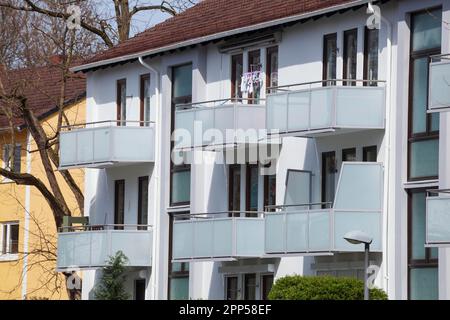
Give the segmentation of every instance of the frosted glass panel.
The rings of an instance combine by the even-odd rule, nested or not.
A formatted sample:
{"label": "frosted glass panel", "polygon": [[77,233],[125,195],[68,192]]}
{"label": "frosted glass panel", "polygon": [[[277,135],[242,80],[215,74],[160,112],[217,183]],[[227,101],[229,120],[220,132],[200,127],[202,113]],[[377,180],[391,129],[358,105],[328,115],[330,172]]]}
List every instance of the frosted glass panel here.
{"label": "frosted glass panel", "polygon": [[369,235],[373,240],[370,249],[373,251],[382,251],[381,242],[381,213],[377,212],[340,212],[334,211],[335,249],[339,251],[363,251],[365,246],[361,245],[350,244],[343,238],[347,232],[356,230],[361,231]]}
{"label": "frosted glass panel", "polygon": [[[195,112],[193,111],[184,111],[176,112],[175,119],[175,128],[180,130],[180,133],[175,136],[179,136],[183,137],[187,134],[190,139],[183,138],[183,140],[179,140],[175,141],[176,146],[181,148],[188,147],[193,143],[192,139],[193,139],[194,126]],[[182,138],[177,138],[180,139]]]}
{"label": "frosted glass panel", "polygon": [[438,268],[411,268],[410,271],[410,300],[437,300],[439,295],[438,284]]}
{"label": "frosted glass panel", "polygon": [[194,229],[194,256],[199,257],[208,257],[213,256],[213,220],[208,220],[206,221],[197,221],[193,223]]}
{"label": "frosted glass panel", "polygon": [[311,96],[310,127],[314,129],[326,128],[332,126],[332,116],[333,94],[333,88],[324,88],[322,89],[316,89],[311,92]]}
{"label": "frosted glass panel", "polygon": [[83,266],[88,266],[90,263],[90,251],[91,237],[89,233],[85,232],[76,232],[78,236],[73,239],[75,240],[74,247],[74,259],[73,263],[74,265]]}
{"label": "frosted glass panel", "polygon": [[308,249],[308,216],[307,211],[303,212],[295,213],[292,212],[288,213],[286,217],[287,248],[286,252],[306,252]]}
{"label": "frosted glass panel", "polygon": [[431,177],[438,175],[439,163],[439,139],[434,139],[432,140],[427,140],[414,142],[410,144],[410,178]]}
{"label": "frosted glass panel", "polygon": [[304,92],[292,93],[288,95],[288,125],[289,131],[306,130],[309,128],[309,116],[310,98],[310,94],[309,90]]}
{"label": "frosted glass panel", "polygon": [[272,95],[267,97],[267,124],[268,130],[274,129],[278,129],[281,131],[287,131],[287,94],[282,94],[280,95]]}
{"label": "frosted glass panel", "polygon": [[177,222],[179,223],[174,223],[173,228],[173,259],[185,258],[193,256],[194,252],[193,251],[193,228],[190,222]]}
{"label": "frosted glass panel", "polygon": [[446,242],[450,243],[450,198],[440,197],[428,197],[427,200],[427,243],[433,243]]}
{"label": "frosted glass panel", "polygon": [[262,255],[264,248],[264,223],[263,219],[258,219],[245,218],[241,219],[236,219],[236,256],[252,256],[259,257]]}
{"label": "frosted glass panel", "polygon": [[331,210],[321,210],[316,212],[312,211],[310,212],[309,223],[309,251],[327,251],[331,250],[331,239],[330,235],[331,219]]}
{"label": "frosted glass panel", "polygon": [[284,229],[284,214],[267,214],[265,217],[265,249],[267,253],[283,252],[285,244],[284,243],[285,234]]}
{"label": "frosted glass panel", "polygon": [[98,161],[107,161],[110,155],[111,141],[111,135],[112,133],[109,127],[105,129],[98,129],[94,131],[93,130],[94,136],[94,158]]}
{"label": "frosted glass panel", "polygon": [[204,131],[206,130],[214,127],[214,111],[211,107],[207,109],[200,109],[195,111],[195,119],[196,121],[200,121],[202,124],[202,130]]}
{"label": "frosted glass panel", "polygon": [[[77,150],[76,146],[77,144],[77,137],[76,135],[69,132],[61,132],[60,137],[60,146],[61,144],[60,153],[60,161],[62,164],[69,163],[76,163],[77,161]],[[71,146],[72,147],[67,147],[67,146]]]}
{"label": "frosted glass panel", "polygon": [[430,69],[430,107],[437,106],[435,107],[444,106],[450,107],[450,90],[449,86],[450,82],[450,60],[445,61],[431,64]]}
{"label": "frosted glass panel", "polygon": [[310,193],[311,183],[311,172],[302,171],[288,170],[287,177],[287,183],[284,204],[286,205],[290,205],[307,204],[311,203],[311,197]]}
{"label": "frosted glass panel", "polygon": [[181,171],[173,172],[172,177],[172,203],[179,203],[188,202],[190,199],[190,187],[191,177],[190,170]]}
{"label": "frosted glass panel", "polygon": [[230,218],[225,220],[214,220],[214,228],[213,239],[214,249],[213,247],[214,256],[221,257],[227,257],[232,256],[233,245],[232,236],[232,224],[233,222]]}
{"label": "frosted glass panel", "polygon": [[370,210],[382,210],[382,186],[383,172],[382,165],[377,163],[367,163],[363,164],[357,163],[343,163],[342,170],[336,193],[334,208],[338,209]]}
{"label": "frosted glass panel", "polygon": [[[76,131],[77,137],[77,145],[78,155],[77,159],[79,163],[88,163],[93,161],[93,153],[94,155],[93,146],[93,131],[89,130],[81,130],[77,132]],[[67,148],[70,146],[65,146],[63,147]]]}
{"label": "frosted glass panel", "polygon": [[337,91],[336,114],[336,125],[341,127],[374,128],[380,128],[384,127],[384,88],[366,88],[362,89],[357,87],[356,88],[346,87],[339,87]]}

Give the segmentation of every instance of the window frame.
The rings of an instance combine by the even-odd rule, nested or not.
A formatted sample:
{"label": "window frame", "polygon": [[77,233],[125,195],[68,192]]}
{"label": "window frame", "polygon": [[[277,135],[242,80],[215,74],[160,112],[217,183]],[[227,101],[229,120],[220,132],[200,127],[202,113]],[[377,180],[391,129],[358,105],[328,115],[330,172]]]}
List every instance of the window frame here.
{"label": "window frame", "polygon": [[[260,184],[259,181],[259,165],[257,164],[247,164],[246,167],[245,191],[246,193],[245,205],[246,211],[245,216],[248,217],[257,217],[258,213],[259,191]],[[256,197],[257,205],[256,210],[251,210],[251,186],[252,170],[256,169],[257,188],[257,192]],[[255,214],[251,213],[250,214],[250,210],[255,212]]]}
{"label": "window frame", "polygon": [[378,157],[378,146],[376,145],[372,145],[374,146],[367,146],[363,147],[362,153],[363,155],[363,162],[370,162],[367,160],[367,156],[368,152],[373,151],[375,151],[376,157],[377,159]]}
{"label": "window frame", "polygon": [[[124,78],[116,81],[116,114],[117,126],[126,126],[126,114],[127,110],[126,105],[126,100],[127,94],[126,96],[127,84],[127,80],[128,79]],[[122,102],[123,104],[121,92],[122,94],[122,86],[125,86],[125,103],[124,101],[125,107],[125,119],[122,119],[122,111],[123,113],[122,106]]]}
{"label": "window frame", "polygon": [[[20,221],[9,221],[7,222],[1,222],[0,225],[0,260],[15,260],[18,258],[19,252],[20,230]],[[12,245],[11,234],[11,226],[18,226],[17,241],[17,252],[11,252]],[[6,239],[5,236],[5,230],[6,232]]]}
{"label": "window frame", "polygon": [[[237,73],[237,66],[240,61],[242,68],[242,73],[244,72],[244,56],[243,52],[239,52],[241,53],[232,54],[230,60],[231,58],[231,98],[234,99],[241,99],[243,96],[242,92],[240,88],[241,80],[239,80]],[[242,78],[242,74],[241,75]]]}
{"label": "window frame", "polygon": [[[145,82],[148,81],[148,86],[150,86],[150,82],[151,78],[150,74],[142,74],[140,77],[140,126],[147,126],[151,125],[149,123],[145,123],[145,114],[146,116],[145,109],[145,99],[146,101],[145,92]],[[151,105],[149,100],[149,120],[150,122],[151,114]],[[149,98],[151,98],[150,89],[149,87],[148,90]]]}
{"label": "window frame", "polygon": [[[413,51],[413,41],[414,15],[422,14],[422,13],[441,9],[443,8],[439,6],[417,11],[411,13],[409,26],[411,31],[410,34],[409,74],[408,97],[408,140],[407,163],[407,177],[408,181],[418,181],[438,179],[438,174],[433,176],[411,177],[411,164],[412,156],[411,151],[413,143],[423,141],[439,140],[439,130],[431,131],[432,118],[432,114],[426,114],[426,128],[425,132],[417,133],[413,133],[413,108],[414,86],[414,62],[416,60],[428,57],[428,63],[430,60],[430,56],[440,54],[442,50],[442,45],[438,48],[436,47],[417,51]],[[428,102],[429,90],[429,69],[427,75],[427,82],[426,99]]]}
{"label": "window frame", "polygon": [[336,52],[335,57],[335,64],[334,73],[336,78],[337,72],[337,54],[338,48],[337,37],[337,33],[331,33],[329,34],[325,34],[323,37],[323,47],[322,68],[322,80],[324,80],[322,84],[324,86],[332,86],[336,84],[335,81],[324,81],[327,80],[331,80],[329,79],[328,78],[328,54],[327,56],[328,42],[330,39],[334,40],[336,45],[335,46]]}
{"label": "window frame", "polygon": [[[370,50],[369,43],[369,37],[370,33],[375,32],[377,32],[377,36],[378,40],[377,45],[377,58],[378,56],[377,63],[377,78],[372,80],[376,81],[378,80],[379,62],[379,53],[380,47],[379,43],[380,37],[379,29],[375,28],[376,29],[369,29],[368,27],[364,27],[364,52],[363,73],[363,79],[366,80],[371,80],[373,79],[368,79],[369,75],[368,73],[369,69],[369,54]],[[378,82],[365,82],[364,81],[363,86],[378,86]]]}
{"label": "window frame", "polygon": [[[343,79],[355,80],[357,79],[358,65],[358,28],[348,30],[344,31],[343,38],[343,57],[342,55],[343,63]],[[355,55],[354,57],[356,65],[355,68],[355,77],[354,79],[349,77],[348,70],[348,64],[349,54],[347,45],[348,37],[353,35],[354,37],[356,42],[355,51]],[[356,82],[345,81],[343,85],[350,86],[355,86]]]}
{"label": "window frame", "polygon": [[413,214],[412,209],[412,195],[415,193],[425,193],[426,198],[427,194],[426,190],[431,189],[438,189],[436,187],[432,188],[423,188],[413,189],[407,190],[407,250],[407,289],[408,299],[411,299],[411,269],[432,268],[438,268],[439,264],[438,262],[439,258],[432,258],[431,253],[432,248],[425,248],[425,259],[412,259],[413,220],[412,218]]}
{"label": "window frame", "polygon": [[[277,65],[277,74],[278,74],[279,64],[279,49],[278,45],[277,45],[266,48],[266,71],[265,69],[266,75],[266,92],[271,93],[269,88],[272,86],[272,79],[273,81],[272,74],[272,61],[271,59],[272,55],[276,55]],[[275,87],[278,86],[278,76],[277,77],[277,83]]]}
{"label": "window frame", "polygon": [[[114,229],[117,230],[124,230],[125,219],[126,187],[126,183],[125,179],[118,179],[114,181]],[[123,211],[121,214],[119,211],[119,186],[123,187],[122,207]],[[122,223],[118,223],[120,218],[123,220]],[[118,225],[123,225],[121,226],[116,226]]]}
{"label": "window frame", "polygon": [[[145,215],[147,219],[147,223],[146,224],[147,226],[138,226],[139,231],[140,230],[147,230],[148,223],[148,207],[149,203],[148,199],[149,195],[149,183],[150,181],[149,176],[142,176],[138,178],[138,209],[137,224],[139,225],[143,225],[143,215]],[[142,187],[143,182],[147,184],[147,207],[145,212],[143,212],[142,203],[142,190],[143,192]]]}

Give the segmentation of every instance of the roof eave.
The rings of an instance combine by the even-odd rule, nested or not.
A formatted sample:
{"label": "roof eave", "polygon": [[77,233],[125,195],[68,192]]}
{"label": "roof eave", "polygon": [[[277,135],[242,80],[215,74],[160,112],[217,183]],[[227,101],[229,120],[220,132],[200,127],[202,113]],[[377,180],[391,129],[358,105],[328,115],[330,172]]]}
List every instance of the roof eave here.
{"label": "roof eave", "polygon": [[114,58],[102,60],[95,62],[77,66],[70,69],[73,72],[86,71],[95,68],[106,66],[112,64],[124,62],[131,60],[137,59],[140,57],[158,54],[167,51],[177,49],[183,47],[199,44],[204,42],[216,40],[224,37],[274,26],[295,21],[313,17],[319,15],[341,10],[347,8],[373,2],[373,0],[355,0],[347,3],[333,6],[322,9],[269,21],[245,27],[230,30],[180,42],[166,46],[139,52]]}

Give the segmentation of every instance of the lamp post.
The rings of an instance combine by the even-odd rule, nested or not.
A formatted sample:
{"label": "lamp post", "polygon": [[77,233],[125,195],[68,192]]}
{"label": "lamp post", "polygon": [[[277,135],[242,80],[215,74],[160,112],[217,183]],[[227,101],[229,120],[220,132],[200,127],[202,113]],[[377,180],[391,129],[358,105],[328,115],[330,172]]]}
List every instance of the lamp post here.
{"label": "lamp post", "polygon": [[344,239],[350,243],[353,244],[364,244],[365,250],[364,273],[364,300],[369,300],[369,293],[368,282],[367,284],[368,277],[367,273],[369,265],[369,258],[370,244],[372,243],[373,239],[365,233],[361,231],[351,231],[344,235]]}

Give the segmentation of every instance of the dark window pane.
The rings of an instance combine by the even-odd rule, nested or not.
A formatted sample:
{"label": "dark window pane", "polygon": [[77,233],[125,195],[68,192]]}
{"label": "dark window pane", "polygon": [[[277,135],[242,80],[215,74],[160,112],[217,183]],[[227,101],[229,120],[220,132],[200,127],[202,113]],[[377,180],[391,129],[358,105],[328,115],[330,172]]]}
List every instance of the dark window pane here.
{"label": "dark window pane", "polygon": [[441,45],[442,21],[442,11],[439,9],[412,15],[412,47],[413,51],[425,50],[426,49],[439,48]]}
{"label": "dark window pane", "polygon": [[256,298],[256,275],[254,274],[246,274],[244,275],[245,295],[245,300],[255,300]]}
{"label": "dark window pane", "polygon": [[118,180],[116,181],[115,182],[115,197],[114,218],[114,224],[118,225],[120,225],[115,227],[115,229],[123,229],[123,226],[119,226],[124,224],[124,213],[125,181],[123,180]]}
{"label": "dark window pane", "polygon": [[426,258],[425,239],[425,202],[426,196],[425,192],[415,192],[411,194],[411,234],[410,238],[411,240],[411,259],[423,260]]}
{"label": "dark window pane", "polygon": [[146,280],[144,279],[138,279],[140,280],[135,280],[135,286],[134,290],[135,292],[134,294],[135,300],[145,300],[145,294],[146,284]]}
{"label": "dark window pane", "polygon": [[[365,52],[365,65],[364,76],[365,80],[378,80],[378,67],[379,33],[379,29],[366,29]],[[378,83],[374,82],[368,84],[375,87]]]}
{"label": "dark window pane", "polygon": [[117,83],[117,115],[118,125],[126,125],[127,106],[126,103],[126,80],[124,79],[122,80],[118,80]]}
{"label": "dark window pane", "polygon": [[[262,71],[261,70],[261,56],[259,48],[258,50],[250,51],[248,54],[248,72]],[[248,94],[248,98],[251,99],[256,99],[254,100],[250,100],[249,103],[258,103],[260,96],[260,87],[254,84],[253,87],[253,92]]]}
{"label": "dark window pane", "polygon": [[333,202],[335,194],[335,181],[337,169],[336,166],[336,158],[334,152],[328,152],[322,154],[322,202]]}
{"label": "dark window pane", "polygon": [[268,300],[268,296],[273,285],[274,278],[273,275],[263,275],[262,278],[262,294],[261,299],[264,300]]}
{"label": "dark window pane", "polygon": [[1,225],[2,239],[1,245],[2,243],[1,252],[2,254],[6,254],[8,250],[7,251],[8,247],[7,245],[8,243],[8,236],[7,225]]}
{"label": "dark window pane", "polygon": [[232,55],[232,77],[231,75],[232,88],[231,97],[236,98],[241,98],[242,96],[241,87],[241,83],[243,72],[243,56],[242,54]]}
{"label": "dark window pane", "polygon": [[190,64],[188,65],[179,66],[173,68],[173,98],[183,97],[192,95],[192,65]]}
{"label": "dark window pane", "polygon": [[241,173],[240,166],[230,166],[229,177],[229,210],[231,211],[235,211],[239,212],[241,210],[240,205],[240,193],[241,177]]}
{"label": "dark window pane", "polygon": [[238,300],[238,277],[226,277],[226,300]]}
{"label": "dark window pane", "polygon": [[356,148],[351,148],[349,149],[343,149],[342,152],[342,161],[349,162],[356,161]]}
{"label": "dark window pane", "polygon": [[[343,75],[344,79],[356,79],[357,65],[357,30],[351,30],[344,33],[344,73]],[[356,82],[349,82],[345,85],[356,85]]]}
{"label": "dark window pane", "polygon": [[433,139],[431,140],[418,141],[410,143],[410,178],[414,178],[431,177],[438,176],[439,162],[439,139]]}
{"label": "dark window pane", "polygon": [[438,291],[438,268],[411,268],[410,271],[410,299],[415,300],[437,300],[439,295]]}
{"label": "dark window pane", "polygon": [[277,47],[272,47],[267,49],[267,69],[266,71],[268,79],[267,82],[267,87],[274,87],[278,86],[278,47],[276,46]]}
{"label": "dark window pane", "polygon": [[190,183],[191,177],[190,170],[185,170],[181,171],[174,171],[172,174],[172,204],[179,203],[185,203],[190,201]]}
{"label": "dark window pane", "polygon": [[377,162],[377,146],[371,146],[369,147],[364,147],[363,150],[363,161],[366,162]]}
{"label": "dark window pane", "polygon": [[[141,225],[147,225],[148,223],[148,190],[149,178],[147,177],[141,177],[139,178],[138,195],[138,224]],[[146,229],[146,227],[141,227],[142,229]]]}
{"label": "dark window pane", "polygon": [[[323,66],[324,70],[323,75],[323,80],[336,79],[336,73],[337,51],[337,37],[336,33],[331,35],[324,36],[324,57]],[[329,82],[324,85],[333,85],[333,82]]]}
{"label": "dark window pane", "polygon": [[413,83],[412,106],[412,134],[426,132],[427,128],[426,123],[427,116],[426,109],[427,105],[428,71],[428,57],[418,59],[414,60],[413,71]]}
{"label": "dark window pane", "polygon": [[258,183],[259,179],[258,170],[258,166],[256,165],[249,165],[247,168],[247,177],[246,186],[247,190],[246,209],[248,211],[258,211]]}
{"label": "dark window pane", "polygon": [[169,299],[172,300],[188,300],[189,298],[189,277],[175,277],[177,278],[172,278],[168,281],[170,281],[170,294]]}
{"label": "dark window pane", "polygon": [[265,187],[264,202],[264,206],[272,206],[276,205],[276,175],[266,175],[265,178]]}

